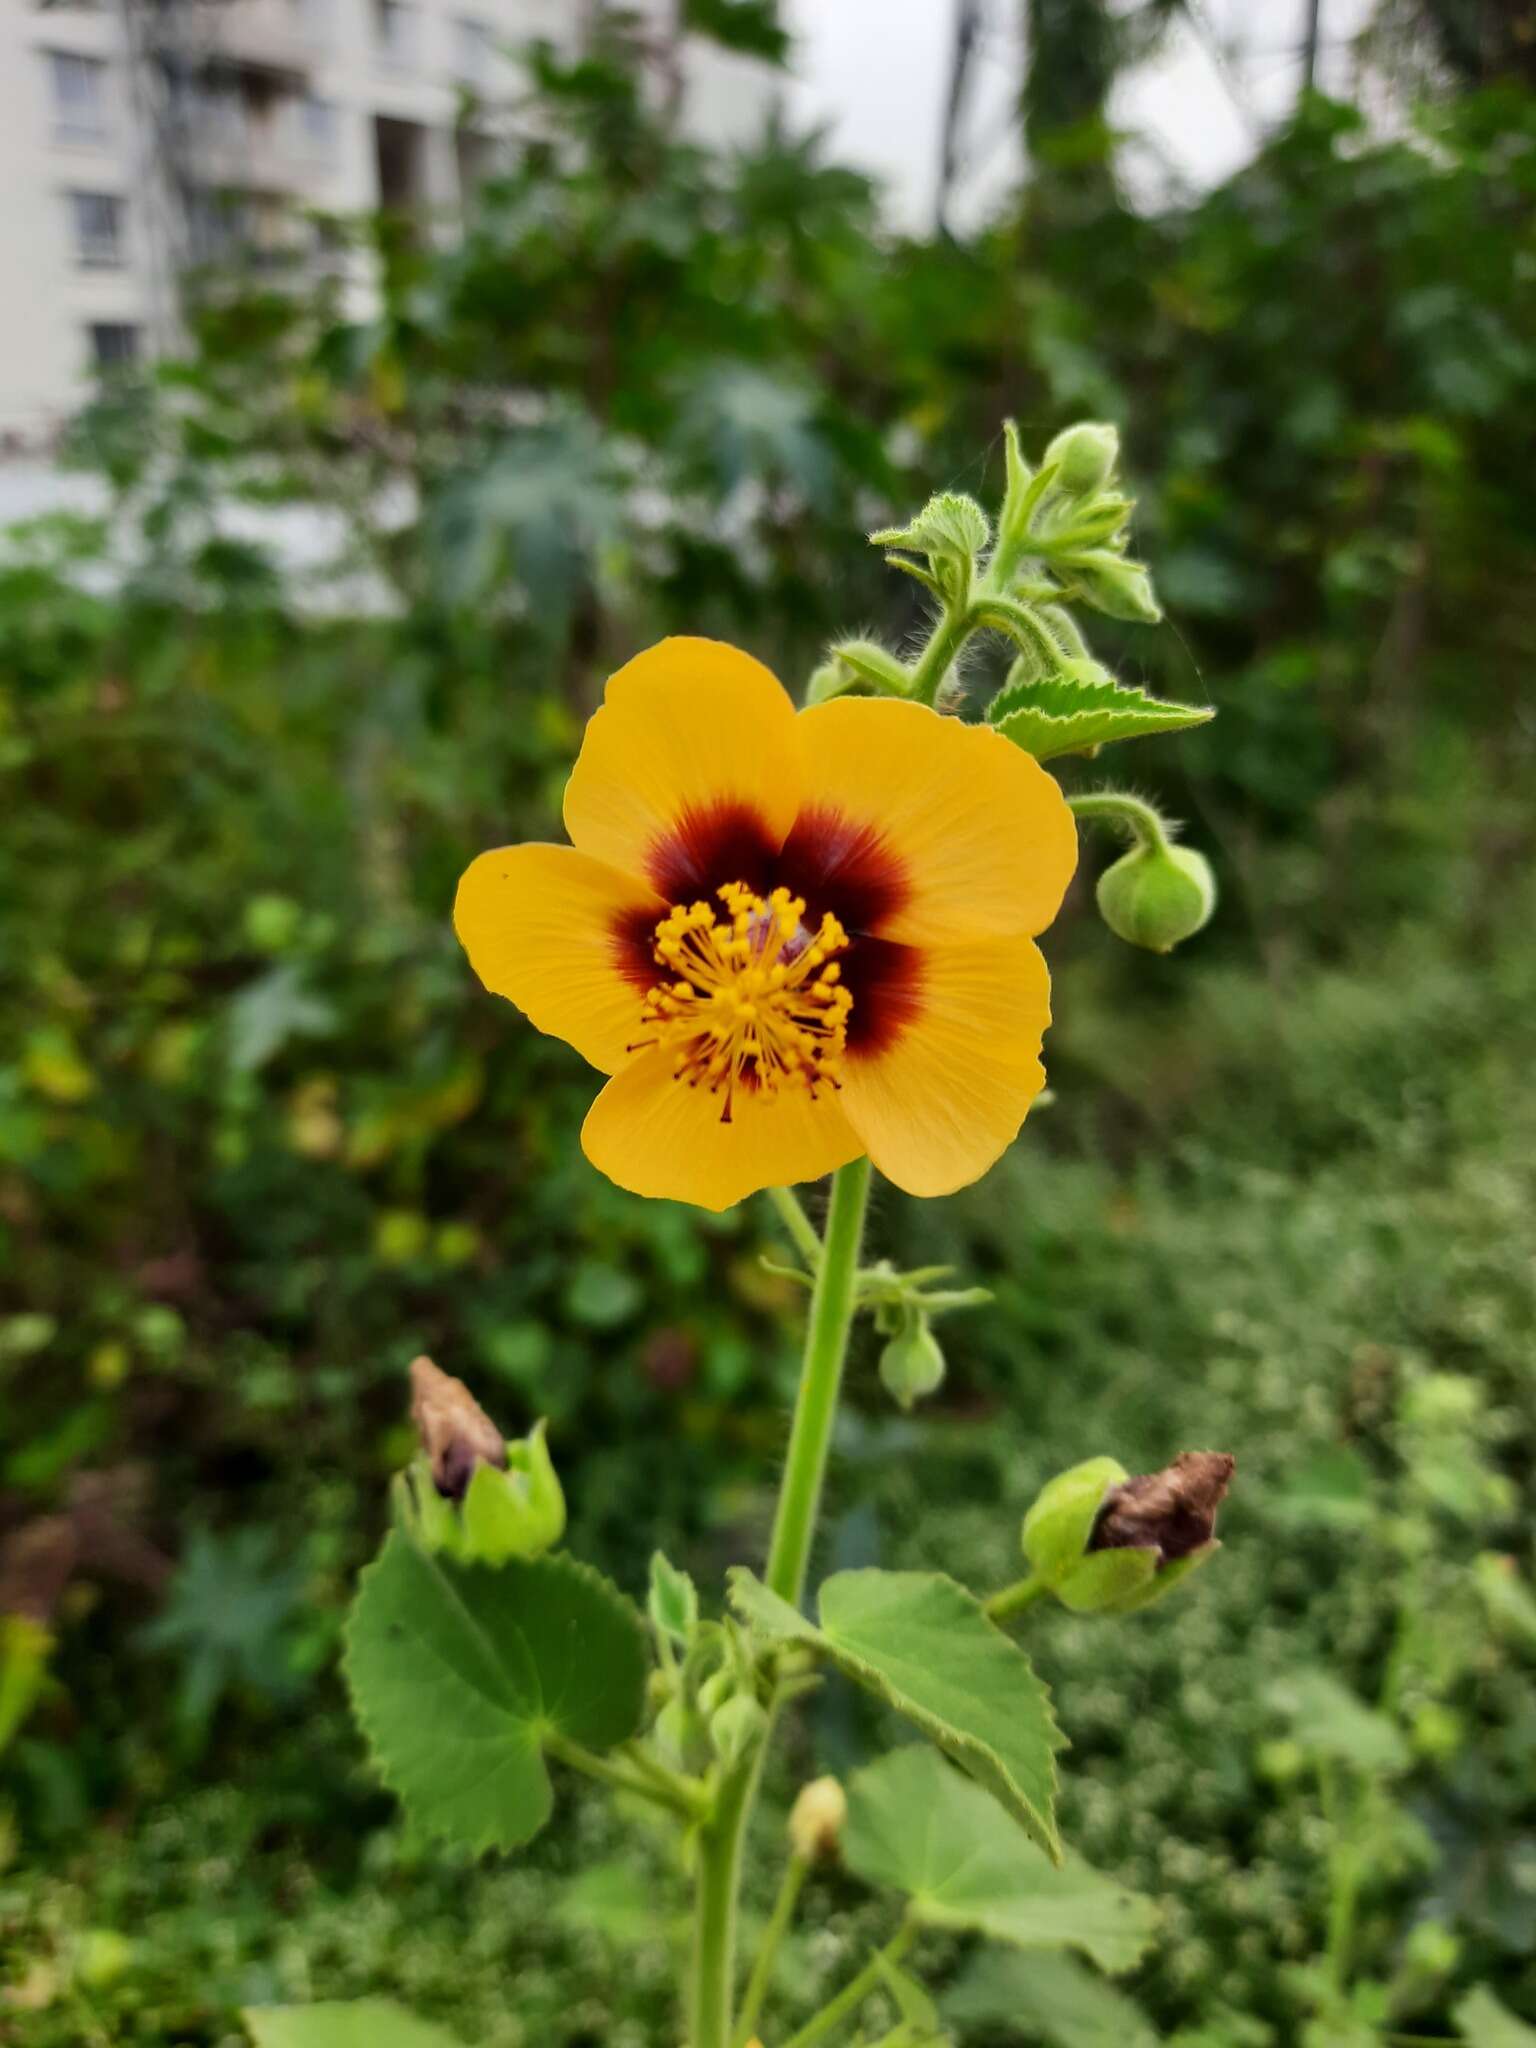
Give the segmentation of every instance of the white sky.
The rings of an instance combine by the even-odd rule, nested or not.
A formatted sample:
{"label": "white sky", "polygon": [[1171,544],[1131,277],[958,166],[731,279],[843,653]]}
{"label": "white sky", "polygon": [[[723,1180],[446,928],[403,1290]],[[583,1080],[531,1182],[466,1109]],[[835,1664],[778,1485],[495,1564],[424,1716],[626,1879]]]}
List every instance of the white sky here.
{"label": "white sky", "polygon": [[[789,107],[796,126],[829,124],[836,158],[864,167],[886,182],[892,216],[904,226],[924,229],[932,224],[942,112],[947,92],[955,0],[787,0],[784,16],[798,39]],[[1127,166],[1139,191],[1151,193],[1173,176],[1201,187],[1218,181],[1250,155],[1255,137],[1287,114],[1298,89],[1306,0],[1196,0],[1192,10],[1207,29],[1205,37],[1182,19],[1170,34],[1160,56],[1120,84],[1111,111],[1117,126],[1146,137],[1152,148],[1133,153]],[[965,129],[971,163],[960,189],[959,220],[975,220],[1018,173],[1017,126],[1011,110],[1020,75],[1022,0],[988,0]],[[1343,92],[1350,82],[1349,40],[1370,12],[1370,0],[1322,0],[1323,39],[1319,84]]]}

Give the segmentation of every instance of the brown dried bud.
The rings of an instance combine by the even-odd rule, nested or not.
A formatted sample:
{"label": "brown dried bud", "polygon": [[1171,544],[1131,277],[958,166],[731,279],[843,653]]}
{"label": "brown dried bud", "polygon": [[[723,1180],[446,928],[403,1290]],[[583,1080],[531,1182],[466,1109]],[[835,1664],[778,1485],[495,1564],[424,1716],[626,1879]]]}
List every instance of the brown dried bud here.
{"label": "brown dried bud", "polygon": [[1123,1548],[1153,1549],[1159,1553],[1159,1568],[1191,1555],[1212,1541],[1217,1511],[1227,1492],[1235,1469],[1235,1459],[1227,1454],[1193,1451],[1180,1454],[1171,1465],[1156,1473],[1129,1478],[1107,1492],[1087,1546],[1089,1552]]}
{"label": "brown dried bud", "polygon": [[500,1469],[507,1465],[507,1446],[499,1430],[460,1380],[443,1372],[426,1356],[416,1358],[409,1368],[412,1387],[411,1418],[430,1466],[435,1488],[444,1498],[461,1502],[477,1465],[484,1463]]}

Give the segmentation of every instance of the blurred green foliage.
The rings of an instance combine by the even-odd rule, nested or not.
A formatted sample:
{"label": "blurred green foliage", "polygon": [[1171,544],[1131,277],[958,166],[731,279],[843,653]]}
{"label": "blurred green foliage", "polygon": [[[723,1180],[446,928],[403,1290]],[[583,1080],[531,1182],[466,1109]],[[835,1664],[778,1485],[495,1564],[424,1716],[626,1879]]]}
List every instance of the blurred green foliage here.
{"label": "blurred green foliage", "polygon": [[[1536,402],[1536,102],[1502,89],[1441,109],[1427,138],[1378,144],[1347,109],[1314,100],[1244,173],[1197,205],[1137,217],[1095,180],[1058,205],[1050,180],[969,242],[894,242],[861,181],[800,142],[714,160],[666,132],[622,65],[534,61],[541,134],[452,248],[384,223],[360,231],[385,280],[377,316],[348,320],[339,289],[213,292],[185,362],[105,395],[78,425],[73,457],[104,482],[104,508],[13,534],[0,567],[0,1476],[6,1604],[46,1612],[58,1645],[43,1692],[4,1756],[0,1952],[27,2042],[227,2043],[241,2003],[391,1990],[490,2048],[638,2048],[667,2023],[666,1919],[622,1961],[636,1918],[557,1882],[610,1843],[600,1816],[507,1869],[442,1868],[405,1842],[361,1771],[328,1664],[337,1619],[403,1453],[404,1365],[420,1349],[467,1378],[509,1428],[550,1413],[578,1541],[608,1557],[664,1544],[712,1583],[724,1540],[758,1532],[793,1368],[795,1303],[758,1264],[767,1213],[713,1219],[624,1197],[585,1167],[573,1136],[589,1088],[573,1059],[477,990],[447,926],[460,867],[498,839],[556,833],[560,780],[607,669],[678,627],[738,639],[798,685],[828,633],[905,616],[862,533],[976,468],[1005,411],[1042,436],[1085,411],[1120,423],[1143,494],[1138,535],[1176,628],[1105,633],[1125,674],[1222,709],[1217,727],[1147,757],[1224,876],[1217,924],[1171,965],[1116,950],[1083,902],[1055,933],[1054,1108],[982,1189],[929,1210],[881,1197],[881,1251],[958,1262],[999,1298],[945,1332],[951,1372],[938,1422],[902,1422],[859,1360],[827,1562],[939,1563],[981,1583],[1015,1575],[1017,1516],[1048,1472],[1099,1451],[1146,1470],[1193,1442],[1239,1455],[1225,1554],[1181,1602],[1115,1628],[1052,1614],[1034,1638],[1074,1738],[1065,1820],[1091,1859],[1163,1902],[1164,1938],[1131,1992],[1165,2035],[1224,2047],[1437,2029],[1474,1982],[1536,2011],[1531,1569],[1536,959],[1529,948],[1536,476],[1520,426]],[[138,1473],[130,1526],[173,1578],[95,1564],[79,1474]],[[864,1936],[859,1892],[833,1876],[833,1940],[797,1957],[806,1989],[830,1988]],[[855,1706],[832,1687],[811,1729],[818,1764],[846,1768],[862,1751]]]}

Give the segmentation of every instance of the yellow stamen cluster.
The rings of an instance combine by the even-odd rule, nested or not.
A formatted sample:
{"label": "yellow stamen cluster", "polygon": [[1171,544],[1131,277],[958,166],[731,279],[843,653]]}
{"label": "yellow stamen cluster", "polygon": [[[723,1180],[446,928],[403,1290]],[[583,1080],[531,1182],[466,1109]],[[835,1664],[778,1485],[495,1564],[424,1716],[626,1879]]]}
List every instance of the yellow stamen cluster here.
{"label": "yellow stamen cluster", "polygon": [[677,1047],[676,1078],[723,1095],[721,1121],[732,1121],[735,1090],[743,1086],[770,1097],[790,1082],[806,1085],[814,1098],[823,1081],[835,1087],[852,1001],[836,958],[850,942],[837,918],[825,914],[813,933],[804,926],[805,901],[781,887],[764,898],[740,883],[729,883],[717,891],[725,916],[704,900],[674,907],[655,929],[654,949],[657,962],[672,978],[658,982],[645,997],[641,1020],[657,1029],[630,1050],[664,1043]]}

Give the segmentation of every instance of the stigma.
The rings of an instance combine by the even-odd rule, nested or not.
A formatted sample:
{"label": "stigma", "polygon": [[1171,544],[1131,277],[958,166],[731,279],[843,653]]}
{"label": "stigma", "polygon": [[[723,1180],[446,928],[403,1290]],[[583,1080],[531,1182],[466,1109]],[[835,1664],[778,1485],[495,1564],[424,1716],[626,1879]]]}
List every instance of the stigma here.
{"label": "stigma", "polygon": [[837,1086],[853,997],[842,983],[839,958],[850,942],[839,920],[827,913],[813,931],[805,925],[806,901],[782,887],[763,897],[741,883],[727,883],[716,892],[719,908],[707,901],[675,906],[655,927],[653,954],[664,975],[645,996],[641,1020],[652,1032],[627,1049],[633,1051],[665,1044],[675,1049],[674,1078],[721,1097],[721,1122],[731,1122],[738,1089],[771,1098],[787,1087],[805,1087],[815,1100],[822,1085]]}

